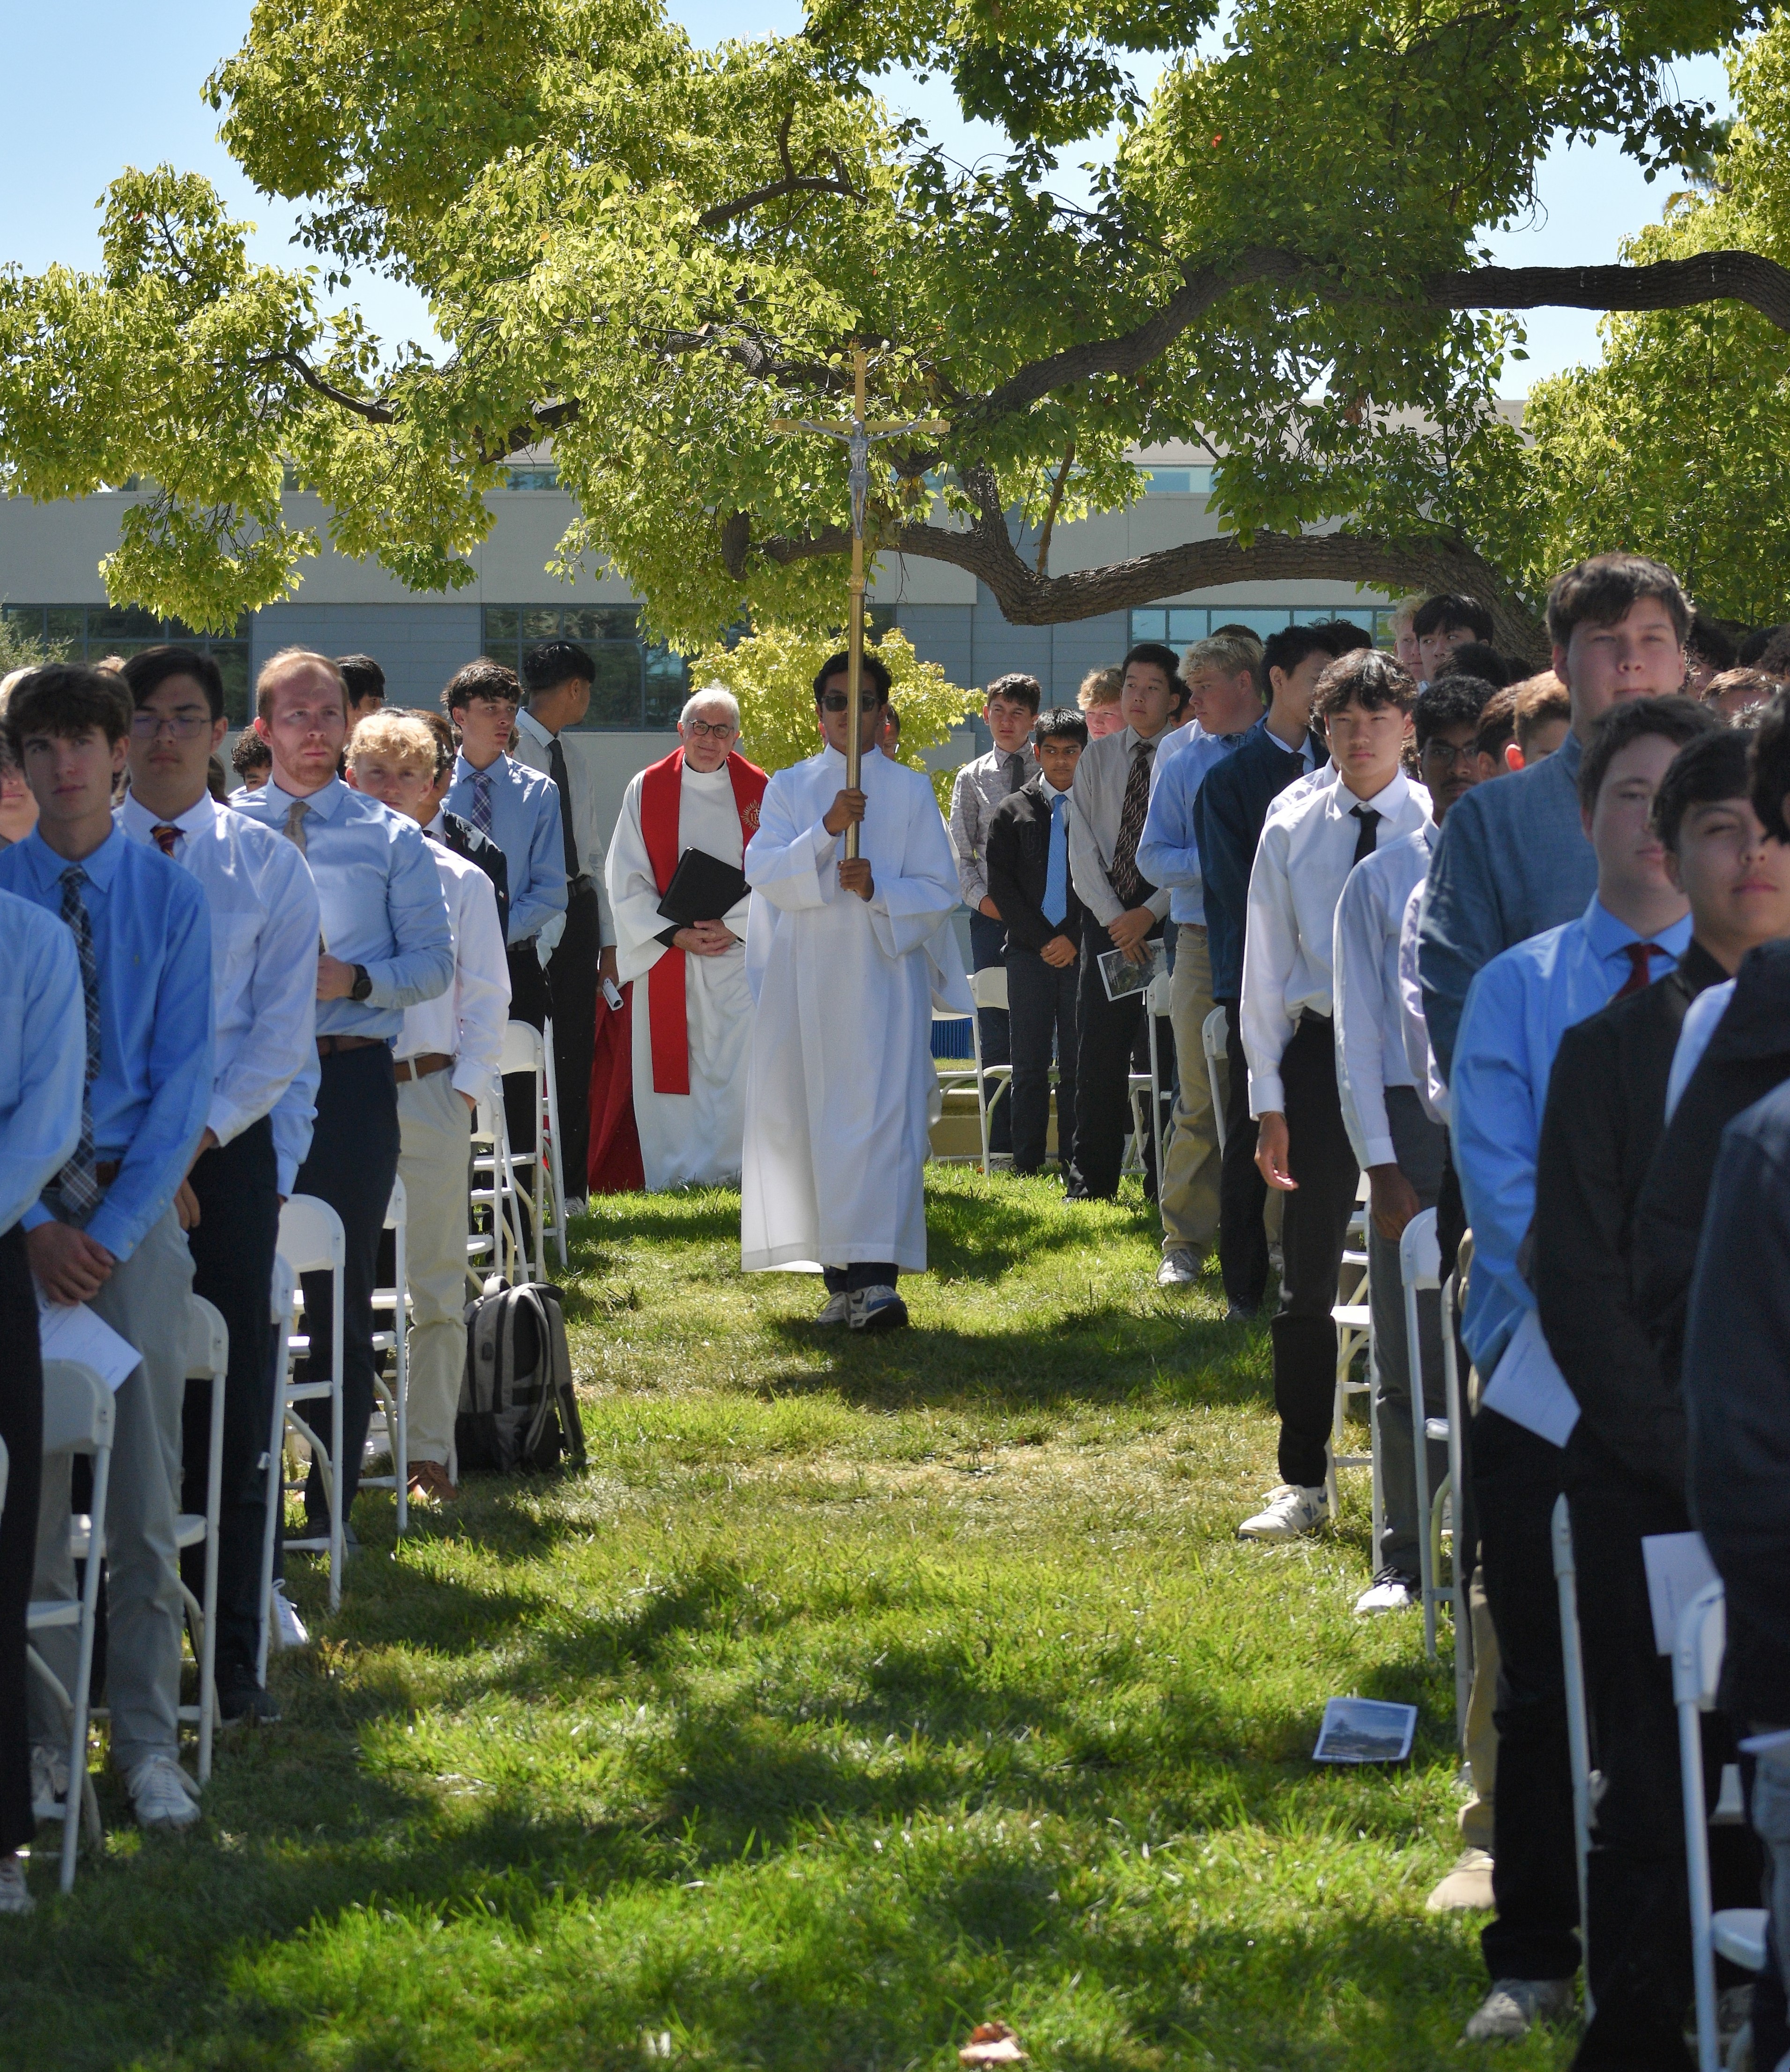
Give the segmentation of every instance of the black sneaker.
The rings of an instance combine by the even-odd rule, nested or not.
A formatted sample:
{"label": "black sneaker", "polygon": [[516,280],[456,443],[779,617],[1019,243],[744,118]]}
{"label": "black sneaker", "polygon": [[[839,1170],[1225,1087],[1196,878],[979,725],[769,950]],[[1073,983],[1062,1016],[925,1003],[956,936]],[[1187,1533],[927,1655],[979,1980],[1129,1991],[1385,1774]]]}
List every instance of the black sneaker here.
{"label": "black sneaker", "polygon": [[245,1667],[220,1672],[218,1677],[218,1716],[220,1727],[229,1730],[243,1725],[270,1725],[281,1720],[280,1709],[266,1690],[255,1682],[252,1671]]}

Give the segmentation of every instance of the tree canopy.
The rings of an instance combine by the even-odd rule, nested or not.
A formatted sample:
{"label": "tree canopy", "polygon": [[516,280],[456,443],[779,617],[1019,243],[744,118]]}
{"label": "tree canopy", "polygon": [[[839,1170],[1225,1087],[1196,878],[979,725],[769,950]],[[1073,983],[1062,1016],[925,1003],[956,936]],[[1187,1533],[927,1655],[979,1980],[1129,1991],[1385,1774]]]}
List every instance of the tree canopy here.
{"label": "tree canopy", "polygon": [[[876,414],[946,419],[949,432],[881,447],[868,510],[876,545],[972,572],[1015,622],[1069,619],[1223,581],[1312,575],[1481,590],[1513,642],[1533,627],[1523,579],[1535,541],[1534,477],[1492,393],[1520,308],[1550,302],[1638,310],[1718,303],[1716,322],[1790,327],[1790,278],[1762,242],[1711,249],[1753,222],[1712,214],[1691,257],[1668,236],[1620,267],[1510,271],[1486,265],[1477,232],[1532,208],[1540,158],[1559,136],[1612,135],[1652,171],[1712,153],[1711,110],[1676,91],[1673,60],[1727,45],[1761,18],[1737,0],[1245,0],[1223,13],[1209,0],[812,0],[804,33],[697,49],[651,0],[257,0],[247,39],[207,84],[228,147],[261,190],[300,201],[312,268],[257,265],[207,183],[167,167],[123,173],[105,199],[102,269],[0,276],[0,469],[11,492],[66,497],[138,475],[156,494],[126,512],[111,592],[203,625],[287,595],[317,541],[281,515],[286,468],[326,500],[334,543],[425,590],[463,585],[507,457],[547,440],[579,509],[559,565],[601,555],[644,597],[655,631],[695,648],[741,617],[813,627],[837,617],[849,513],[844,471],[830,445],[773,435],[773,419],[841,414],[853,339],[873,339]],[[1134,448],[1171,440],[1210,450],[1225,535],[1102,569],[1051,573],[1053,528],[1138,495]],[[876,95],[893,64],[948,75],[965,111],[1000,126],[1004,153],[965,169]],[[324,314],[322,294],[375,271],[420,289],[444,347],[377,339],[355,314]],[[1061,199],[1054,165],[1119,120],[1118,146],[1082,204]],[[1148,51],[1165,62],[1147,103],[1127,88],[1127,58]]]}

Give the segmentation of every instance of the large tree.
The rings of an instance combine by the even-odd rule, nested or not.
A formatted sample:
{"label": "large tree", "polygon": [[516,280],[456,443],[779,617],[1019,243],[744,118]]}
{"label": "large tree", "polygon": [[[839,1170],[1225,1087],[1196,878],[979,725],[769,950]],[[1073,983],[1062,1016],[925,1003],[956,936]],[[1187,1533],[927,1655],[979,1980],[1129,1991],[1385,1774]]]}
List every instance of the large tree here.
{"label": "large tree", "polygon": [[[804,33],[700,50],[645,0],[258,0],[247,41],[208,83],[228,147],[261,189],[304,203],[304,234],[330,286],[379,271],[421,290],[444,350],[378,341],[355,315],[320,315],[315,273],[257,265],[207,184],[169,169],[124,174],[106,200],[103,269],[0,282],[0,465],[13,491],[62,497],[140,475],[157,494],[127,513],[111,590],[203,624],[286,594],[315,542],[281,516],[284,468],[323,495],[335,544],[426,590],[461,585],[506,457],[547,438],[581,512],[561,557],[605,556],[644,598],[658,631],[692,645],[741,615],[810,623],[836,612],[848,507],[833,449],[771,434],[772,419],[840,415],[852,341],[876,339],[876,413],[948,420],[949,433],[881,448],[868,511],[877,545],[973,572],[1016,622],[1069,619],[1222,581],[1316,575],[1487,592],[1513,642],[1533,628],[1522,585],[1535,485],[1492,396],[1517,309],[1548,302],[1634,310],[1740,300],[1790,325],[1790,274],[1745,249],[1647,265],[1509,272],[1484,265],[1476,234],[1529,208],[1540,156],[1561,135],[1609,134],[1652,168],[1707,149],[1706,110],[1673,92],[1673,60],[1725,45],[1756,23],[1737,0],[1243,0],[1221,18],[1215,0],[813,0]],[[1121,508],[1139,492],[1129,450],[1173,439],[1211,450],[1225,536],[1098,569],[1051,573],[1050,532],[1072,514]],[[876,79],[897,64],[950,76],[963,109],[1005,133],[1006,155],[967,171],[876,97]],[[1083,206],[1058,199],[1053,166],[1119,117],[1119,146]],[[1139,51],[1166,61],[1147,105],[1128,96],[1124,63]]]}

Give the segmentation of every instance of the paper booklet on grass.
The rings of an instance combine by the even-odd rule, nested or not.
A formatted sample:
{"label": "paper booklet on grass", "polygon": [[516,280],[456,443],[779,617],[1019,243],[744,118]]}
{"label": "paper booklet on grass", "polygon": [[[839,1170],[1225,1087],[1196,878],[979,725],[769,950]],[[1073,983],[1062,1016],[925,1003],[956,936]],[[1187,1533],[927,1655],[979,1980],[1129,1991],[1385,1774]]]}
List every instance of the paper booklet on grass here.
{"label": "paper booklet on grass", "polygon": [[1398,1762],[1408,1758],[1413,1743],[1418,1709],[1412,1704],[1349,1696],[1327,1700],[1319,1739],[1312,1754],[1315,1762],[1338,1763]]}
{"label": "paper booklet on grass", "polygon": [[699,849],[689,848],[683,853],[656,910],[667,920],[682,928],[700,922],[721,919],[747,894],[750,888],[743,870]]}
{"label": "paper booklet on grass", "polygon": [[1117,949],[1102,954],[1097,960],[1108,1000],[1116,1000],[1143,991],[1165,968],[1166,951],[1162,938],[1145,942],[1146,960],[1142,965],[1134,963],[1125,953]]}

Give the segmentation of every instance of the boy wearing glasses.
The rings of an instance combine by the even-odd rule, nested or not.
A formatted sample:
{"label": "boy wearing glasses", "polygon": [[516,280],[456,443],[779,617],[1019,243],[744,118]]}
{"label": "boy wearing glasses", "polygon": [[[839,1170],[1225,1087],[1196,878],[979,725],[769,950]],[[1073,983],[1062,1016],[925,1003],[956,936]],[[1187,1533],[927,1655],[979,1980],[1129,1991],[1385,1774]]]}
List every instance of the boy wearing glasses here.
{"label": "boy wearing glasses", "polygon": [[[293,1099],[307,1116],[316,1079],[314,965],[321,924],[318,894],[305,858],[277,832],[213,800],[206,786],[207,763],[226,730],[221,676],[212,656],[179,646],[159,646],[130,657],[122,672],[135,705],[128,760],[132,788],[114,816],[125,837],[164,853],[203,887],[209,911],[216,1036],[211,1097],[199,1150],[176,1200],[193,1260],[194,1292],[216,1305],[228,1328],[220,1539],[216,1678],[222,1724],[278,1717],[256,1678],[265,1503],[265,1458],[272,1408],[274,1346],[268,1305],[281,1198],[273,1112]],[[193,1417],[186,1433],[185,1511],[204,1509],[207,1420]],[[203,1548],[184,1557],[195,1595],[203,1575]]]}
{"label": "boy wearing glasses", "polygon": [[[898,1273],[926,1269],[926,1242],[922,1178],[937,1082],[930,1045],[933,1000],[959,1013],[974,1011],[948,918],[959,900],[955,860],[930,780],[876,749],[891,678],[877,656],[864,656],[859,787],[846,787],[848,656],[841,652],[826,661],[814,682],[823,752],[770,778],[743,869],[753,887],[746,964],[754,1005],[747,1080],[742,1185],[742,1268],[823,1272],[828,1295],[818,1322],[872,1331],[905,1326],[909,1316],[897,1289]],[[848,861],[843,837],[858,825],[860,853]]]}

